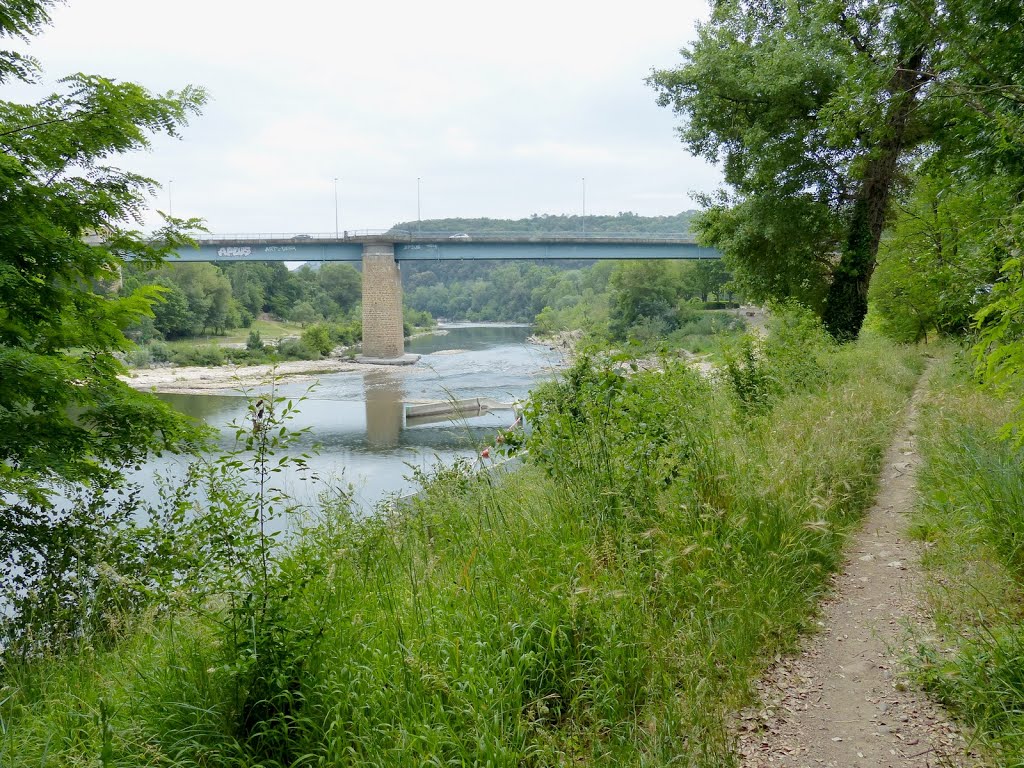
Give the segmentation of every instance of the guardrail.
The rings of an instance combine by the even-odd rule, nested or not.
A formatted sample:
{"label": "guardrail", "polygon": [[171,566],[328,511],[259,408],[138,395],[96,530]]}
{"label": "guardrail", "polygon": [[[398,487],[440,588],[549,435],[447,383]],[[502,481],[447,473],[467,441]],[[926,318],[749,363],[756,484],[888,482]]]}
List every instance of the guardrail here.
{"label": "guardrail", "polygon": [[603,232],[569,232],[519,231],[501,232],[491,231],[480,233],[460,231],[435,231],[427,232],[411,230],[381,229],[364,229],[360,230],[347,230],[337,233],[195,233],[188,235],[198,242],[219,241],[271,242],[282,241],[290,242],[356,240],[368,237],[394,237],[396,242],[426,240],[466,240],[479,242],[517,240],[596,240],[657,240],[694,242],[693,236],[689,233]]}

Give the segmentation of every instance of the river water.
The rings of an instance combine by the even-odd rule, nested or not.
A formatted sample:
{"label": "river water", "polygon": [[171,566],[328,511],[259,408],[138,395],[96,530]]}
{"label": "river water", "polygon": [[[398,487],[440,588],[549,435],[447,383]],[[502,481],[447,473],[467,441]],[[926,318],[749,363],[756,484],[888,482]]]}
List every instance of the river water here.
{"label": "river water", "polygon": [[[478,449],[491,443],[495,430],[510,425],[514,418],[512,411],[498,411],[479,417],[426,424],[407,425],[403,416],[405,403],[485,397],[507,402],[524,399],[534,384],[551,377],[561,361],[558,352],[528,342],[529,327],[460,324],[442,327],[448,333],[409,339],[406,352],[423,355],[417,365],[321,375],[315,383],[283,381],[278,393],[291,398],[305,397],[291,428],[311,427],[291,453],[318,449],[309,464],[319,478],[314,484],[285,473],[279,483],[299,501],[310,503],[328,483],[352,484],[357,505],[367,510],[384,497],[413,490],[412,467],[428,470],[439,461],[450,463],[457,457],[476,458]],[[160,394],[162,400],[220,430],[220,447],[231,448],[234,432],[228,425],[245,417],[247,401],[240,393],[209,395]],[[146,469],[174,474],[178,460],[165,457]]]}

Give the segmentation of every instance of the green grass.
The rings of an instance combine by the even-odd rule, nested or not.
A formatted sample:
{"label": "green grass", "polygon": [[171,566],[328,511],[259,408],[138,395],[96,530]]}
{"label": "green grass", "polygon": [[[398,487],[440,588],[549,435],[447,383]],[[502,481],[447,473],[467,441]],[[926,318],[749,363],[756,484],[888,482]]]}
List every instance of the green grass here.
{"label": "green grass", "polygon": [[0,682],[0,760],[4,766],[86,765],[125,766],[693,765],[732,766],[728,719],[749,698],[751,679],[808,627],[849,532],[872,499],[882,456],[921,367],[916,354],[871,339],[839,349],[788,349],[817,372],[815,383],[782,392],[755,416],[742,411],[727,387],[710,383],[680,364],[623,378],[612,369],[576,369],[537,397],[530,465],[496,481],[455,470],[440,472],[412,506],[364,519],[353,519],[342,504],[327,507],[321,526],[295,542],[277,564],[268,620],[253,629],[252,653],[226,629],[227,615],[208,601],[200,611],[155,611],[128,622],[113,649],[82,642],[72,653],[51,659],[8,660]]}
{"label": "green grass", "polygon": [[923,683],[975,731],[977,742],[997,765],[1024,765],[1024,605],[1022,544],[1024,531],[1024,450],[1000,438],[1003,424],[1009,421],[1020,395],[1000,396],[980,390],[972,383],[964,362],[948,350],[936,367],[922,418],[921,444],[923,463],[919,476],[920,502],[913,521],[913,532],[926,546],[924,562],[933,576],[929,596],[941,637],[921,640],[917,672]]}
{"label": "green grass", "polygon": [[249,336],[250,331],[254,330],[260,333],[265,342],[286,337],[297,337],[301,335],[303,328],[302,324],[283,320],[255,319],[249,328],[232,329],[223,336],[213,339],[221,343],[245,343]]}

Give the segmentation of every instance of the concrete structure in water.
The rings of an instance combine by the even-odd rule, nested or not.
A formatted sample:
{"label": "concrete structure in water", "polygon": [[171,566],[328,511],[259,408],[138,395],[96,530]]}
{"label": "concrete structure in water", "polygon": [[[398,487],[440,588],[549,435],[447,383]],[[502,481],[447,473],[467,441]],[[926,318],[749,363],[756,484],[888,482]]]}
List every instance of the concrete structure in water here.
{"label": "concrete structure in water", "polygon": [[548,234],[472,235],[465,233],[417,233],[389,231],[385,232],[347,232],[342,235],[281,234],[197,236],[198,248],[178,251],[177,260],[221,262],[255,261],[323,262],[327,261],[362,262],[363,353],[358,359],[368,363],[407,364],[417,361],[418,356],[405,354],[404,347],[401,276],[399,266],[400,261],[497,260],[555,260],[718,259],[720,252],[700,245],[687,235],[632,234],[625,235],[557,233]]}
{"label": "concrete structure in water", "polygon": [[362,301],[363,323],[362,354],[356,358],[367,363],[409,364],[417,361],[420,356],[404,354],[404,327],[401,276],[395,257],[393,243],[368,243],[363,246],[362,267]]}

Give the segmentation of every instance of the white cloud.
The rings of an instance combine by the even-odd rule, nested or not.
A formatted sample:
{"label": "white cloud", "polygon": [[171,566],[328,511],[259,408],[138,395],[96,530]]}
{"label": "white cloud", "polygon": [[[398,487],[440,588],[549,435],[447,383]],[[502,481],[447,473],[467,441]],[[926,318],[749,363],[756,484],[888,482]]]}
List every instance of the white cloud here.
{"label": "white cloud", "polygon": [[628,210],[656,216],[689,207],[688,189],[713,189],[719,177],[717,170],[686,156],[673,131],[674,116],[654,104],[655,93],[642,82],[653,66],[671,66],[707,6],[698,0],[637,0],[626,7],[605,10],[589,2],[524,0],[512,6],[456,0],[355,3],[297,0],[285,5],[263,1],[183,0],[171,4],[125,0],[72,0],[54,11],[54,25],[29,46],[53,77],[71,71],[90,71],[139,82],[158,92],[194,82],[209,87],[212,102],[186,131],[184,141],[155,140],[153,150],[131,159],[135,168],[173,186],[175,213],[204,216],[214,231],[329,231],[334,223],[334,178],[339,177],[339,206],[348,228],[386,227],[395,221],[415,218],[418,177],[423,216],[516,216],[577,211],[581,203],[580,178],[587,177],[588,209],[595,213]]}

